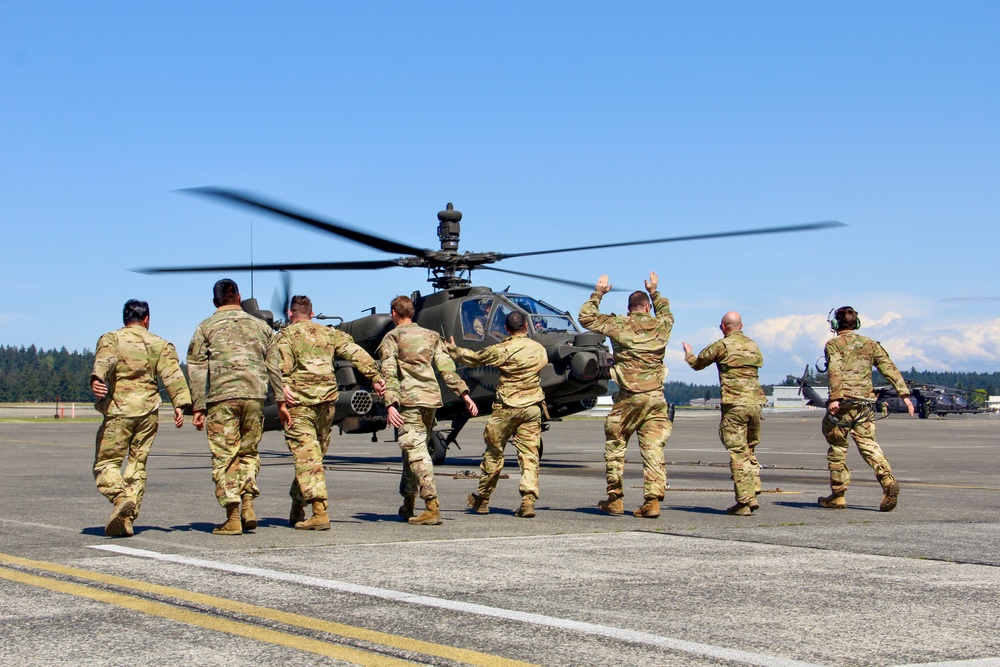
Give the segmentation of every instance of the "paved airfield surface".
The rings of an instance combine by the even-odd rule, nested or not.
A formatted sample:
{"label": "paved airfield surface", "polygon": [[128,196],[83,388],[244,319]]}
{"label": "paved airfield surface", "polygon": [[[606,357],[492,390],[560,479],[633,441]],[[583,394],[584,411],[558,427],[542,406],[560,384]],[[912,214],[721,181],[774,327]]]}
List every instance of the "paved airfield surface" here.
{"label": "paved airfield surface", "polygon": [[[465,512],[464,499],[476,486],[483,419],[472,421],[437,477],[445,523],[434,527],[411,526],[397,520],[398,447],[366,436],[334,436],[327,461],[333,528],[327,532],[294,531],[287,524],[292,463],[279,433],[264,434],[257,532],[234,537],[213,536],[210,531],[224,516],[214,497],[206,438],[188,425],[178,432],[163,418],[149,463],[149,485],[133,539],[103,537],[110,506],[96,491],[91,472],[96,422],[0,422],[0,665],[403,665],[909,665],[1000,666],[1000,417],[991,414],[922,420],[897,416],[878,422],[878,436],[901,483],[900,506],[892,513],[877,512],[881,491],[855,449],[848,459],[854,475],[846,511],[820,509],[815,498],[828,492],[820,412],[766,413],[759,458],[765,466],[760,510],[752,517],[729,517],[723,510],[733,502],[727,455],[716,437],[718,412],[679,412],[667,450],[669,490],[658,520],[603,516],[595,507],[603,495],[603,427],[600,419],[569,419],[545,433],[538,518],[518,519],[517,464],[511,455],[487,517]],[[626,507],[641,504],[641,468],[635,441],[629,445]]]}

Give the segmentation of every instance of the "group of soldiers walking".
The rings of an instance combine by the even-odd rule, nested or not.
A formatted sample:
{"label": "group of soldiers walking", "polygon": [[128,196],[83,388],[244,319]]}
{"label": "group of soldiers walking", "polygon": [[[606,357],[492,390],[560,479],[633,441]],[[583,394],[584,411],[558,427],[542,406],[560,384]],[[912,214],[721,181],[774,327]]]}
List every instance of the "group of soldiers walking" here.
{"label": "group of soldiers walking", "polygon": [[[377,349],[380,365],[344,331],[314,323],[312,304],[307,296],[292,297],[288,325],[275,334],[267,324],[242,310],[237,283],[223,278],[213,288],[214,313],[197,327],[187,351],[190,392],[173,345],[149,332],[149,306],[143,301],[129,300],[123,308],[123,327],[100,337],[90,385],[104,418],[98,433],[94,472],[98,489],[114,506],[104,532],[110,536],[131,536],[145,488],[146,462],[156,431],[160,399],[156,379],[161,378],[173,405],[175,427],[183,427],[185,409],[192,408],[194,427],[207,431],[217,498],[226,518],[212,533],[235,536],[258,527],[254,506],[265,398],[270,383],[294,465],[289,523],[298,530],[329,530],[328,497],[323,460],[329,446],[338,388],[333,360],[348,359],[386,402],[388,423],[396,428],[402,456],[399,517],[417,526],[442,524],[428,445],[442,400],[438,377],[461,398],[471,417],[479,412],[454,364],[497,367],[500,380],[484,433],[485,449],[478,488],[466,498],[471,512],[486,515],[503,466],[506,442],[514,442],[520,473],[518,517],[534,518],[538,493],[539,445],[546,410],[539,375],[548,362],[545,348],[529,336],[526,316],[516,311],[506,316],[506,339],[479,351],[464,349],[415,323],[412,299],[399,295],[389,304],[393,326]],[[600,314],[600,301],[613,287],[603,275],[577,318],[582,326],[610,338],[615,359],[610,373],[619,390],[605,424],[606,497],[597,507],[609,515],[624,515],[624,474],[626,443],[637,434],[643,467],[643,503],[632,514],[656,519],[667,488],[664,449],[672,428],[663,391],[665,376],[664,356],[674,322],[668,300],[658,293],[658,276],[651,272],[643,290],[630,294],[626,316]],[[905,382],[880,344],[855,333],[861,323],[852,307],[842,307],[830,321],[836,336],[826,346],[831,393],[822,429],[828,443],[831,495],[817,499],[821,507],[843,509],[851,474],[845,464],[850,435],[883,487],[882,512],[895,509],[900,488],[874,436],[875,427],[864,407],[873,397],[871,370],[876,365],[914,414]],[[726,512],[747,517],[759,508],[760,466],[755,455],[765,397],[757,378],[764,361],[758,345],[743,333],[739,312],[728,312],[721,321],[722,338],[695,355],[690,345],[683,342],[686,362],[696,371],[716,364],[722,388],[720,438],[730,454],[736,501]],[[415,514],[416,496],[426,504],[422,514]]]}

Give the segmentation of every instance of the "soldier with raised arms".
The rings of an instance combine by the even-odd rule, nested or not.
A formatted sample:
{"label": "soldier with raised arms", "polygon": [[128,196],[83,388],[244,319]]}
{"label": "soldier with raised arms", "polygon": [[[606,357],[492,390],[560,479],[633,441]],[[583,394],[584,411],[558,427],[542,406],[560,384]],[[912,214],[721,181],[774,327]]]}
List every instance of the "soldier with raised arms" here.
{"label": "soldier with raised arms", "polygon": [[846,461],[849,434],[854,441],[865,462],[870,465],[883,490],[880,512],[892,511],[898,504],[899,485],[881,448],[875,440],[875,426],[870,405],[876,399],[872,383],[872,367],[876,367],[893,386],[906,405],[911,416],[915,413],[909,390],[902,376],[880,343],[854,332],[862,325],[857,313],[850,305],[836,309],[830,323],[837,336],[827,342],[825,352],[829,378],[829,396],[826,413],[822,423],[822,432],[829,446],[827,455],[830,477],[831,495],[817,499],[820,506],[841,510],[846,507],[845,493],[849,485],[851,477]]}
{"label": "soldier with raised arms", "polygon": [[[402,455],[402,473],[399,488],[404,503],[399,509],[400,516],[412,524],[437,525],[442,523],[431,458],[428,448],[436,421],[435,413],[443,404],[438,374],[452,391],[461,397],[471,417],[478,415],[478,408],[469,394],[468,386],[460,377],[440,335],[413,322],[415,311],[413,301],[408,296],[398,296],[390,303],[390,312],[395,328],[385,335],[378,350],[386,383],[385,401],[388,407],[388,422],[398,430],[398,439]],[[425,511],[414,517],[415,498],[418,493],[425,503]]]}
{"label": "soldier with raised arms", "polygon": [[546,350],[542,345],[527,336],[527,320],[522,313],[515,311],[506,316],[505,327],[508,336],[501,342],[479,351],[474,351],[456,346],[453,337],[449,339],[448,352],[455,361],[468,366],[492,366],[498,369],[499,379],[494,403],[484,431],[485,450],[481,467],[481,474],[477,492],[470,494],[467,500],[469,507],[478,514],[488,514],[489,500],[498,482],[504,463],[504,449],[508,440],[513,439],[521,472],[519,490],[523,501],[514,516],[528,518],[536,516],[535,504],[539,496],[538,475],[538,449],[540,441],[545,397],[540,382],[540,372],[548,363]]}
{"label": "soldier with raised arms", "polygon": [[187,362],[194,405],[194,424],[198,430],[207,429],[217,501],[226,510],[226,521],[212,531],[219,535],[236,535],[256,529],[257,520],[252,502],[260,493],[255,480],[260,467],[258,448],[263,432],[263,409],[269,379],[276,392],[280,391],[281,379],[275,356],[268,358],[267,354],[272,332],[266,323],[243,310],[238,285],[230,279],[221,279],[213,286],[213,302],[217,310],[198,326],[189,344]]}
{"label": "soldier with raised arms", "polygon": [[[171,399],[175,427],[182,428],[184,421],[183,409],[191,405],[191,398],[174,346],[167,341],[149,332],[150,316],[148,302],[133,299],[126,302],[123,308],[124,327],[102,335],[97,343],[94,364],[90,379],[90,388],[98,401],[95,407],[105,416],[97,435],[95,460],[93,471],[98,490],[115,505],[105,529],[106,536],[133,536],[133,522],[138,516],[147,478],[146,461],[158,428],[158,415],[161,399],[157,383],[158,376],[163,382]],[[127,462],[123,475],[122,465],[127,456]]]}
{"label": "soldier with raised arms", "polygon": [[737,503],[726,510],[729,514],[748,516],[760,506],[755,496],[760,492],[760,467],[753,450],[760,441],[761,412],[766,399],[758,379],[759,370],[763,364],[763,357],[758,345],[742,332],[743,324],[739,313],[732,311],[723,316],[720,326],[723,338],[711,344],[695,356],[692,347],[686,342],[682,343],[687,363],[695,370],[701,370],[712,364],[717,364],[722,394],[721,417],[719,435],[731,458],[731,469]]}
{"label": "soldier with raised arms", "polygon": [[[330,443],[332,423],[339,390],[335,375],[335,358],[349,360],[370,380],[376,393],[384,394],[385,384],[373,358],[345,332],[313,322],[314,313],[311,301],[307,296],[297,295],[291,298],[288,325],[275,336],[271,349],[277,354],[282,384],[274,388],[280,416],[285,428],[286,443],[293,456],[295,475],[289,492],[292,500],[289,522],[297,530],[329,530],[331,526],[328,513],[328,491],[322,462]],[[312,516],[305,520],[304,508],[309,503],[312,507]]]}
{"label": "soldier with raised arms", "polygon": [[672,429],[663,389],[666,372],[664,357],[674,321],[667,299],[660,296],[657,289],[659,276],[651,271],[645,285],[648,294],[638,290],[629,295],[627,316],[605,315],[599,312],[601,298],[613,289],[606,274],[600,277],[590,298],[581,308],[578,319],[581,325],[592,331],[606,335],[611,339],[614,356],[612,379],[618,386],[612,409],[605,421],[607,499],[597,503],[600,510],[612,515],[624,515],[623,497],[624,493],[623,481],[626,446],[632,434],[637,432],[643,466],[643,504],[633,512],[635,517],[658,518],[666,487],[666,474],[663,449]]}

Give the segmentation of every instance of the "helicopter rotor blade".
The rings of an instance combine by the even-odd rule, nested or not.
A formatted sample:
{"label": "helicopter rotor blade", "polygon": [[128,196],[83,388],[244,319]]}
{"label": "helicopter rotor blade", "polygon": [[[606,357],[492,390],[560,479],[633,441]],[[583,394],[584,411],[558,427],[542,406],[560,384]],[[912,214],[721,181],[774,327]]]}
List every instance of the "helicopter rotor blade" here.
{"label": "helicopter rotor blade", "polygon": [[846,224],[838,221],[824,221],[797,225],[753,229],[711,233],[638,241],[615,243],[519,253],[497,253],[497,260],[512,258],[588,250],[685,241],[706,239],[769,234],[802,231],[808,231],[847,226]]}
{"label": "helicopter rotor blade", "polygon": [[271,308],[276,318],[280,316],[282,320],[288,319],[288,312],[290,308],[291,292],[291,273],[285,269],[280,272],[280,281],[275,290],[272,300]]}
{"label": "helicopter rotor blade", "polygon": [[[488,266],[478,266],[477,269],[487,270],[552,282],[593,291],[594,287],[594,283],[587,283],[528,273],[514,271]],[[625,291],[620,288],[614,288],[610,291],[620,292]]]}
{"label": "helicopter rotor blade", "polygon": [[400,266],[397,260],[369,260],[371,261],[340,262],[292,263],[213,266],[179,267],[156,267],[133,269],[134,272],[146,274],[226,272],[231,271],[269,271],[274,270],[283,271],[332,270],[364,270],[390,268]]}
{"label": "helicopter rotor blade", "polygon": [[413,255],[424,258],[429,251],[395,241],[383,238],[351,228],[341,223],[322,219],[293,209],[282,204],[264,199],[246,192],[238,191],[215,186],[208,186],[178,190],[181,192],[221,199],[240,205],[264,211],[341,237],[372,248],[386,252]]}

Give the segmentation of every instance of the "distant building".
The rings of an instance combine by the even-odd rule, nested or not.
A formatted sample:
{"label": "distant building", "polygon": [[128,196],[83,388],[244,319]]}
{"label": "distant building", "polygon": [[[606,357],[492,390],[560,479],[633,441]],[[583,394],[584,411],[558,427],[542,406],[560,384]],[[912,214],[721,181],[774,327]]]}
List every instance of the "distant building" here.
{"label": "distant building", "polygon": [[[800,393],[798,386],[773,386],[773,395],[767,397],[769,405],[776,409],[816,409],[811,406],[806,406],[806,401]],[[829,391],[828,387],[818,386],[812,387],[820,397],[825,400],[828,398]]]}
{"label": "distant building", "polygon": [[721,398],[711,398],[709,399],[699,398],[697,399],[692,399],[688,404],[693,407],[719,409],[721,406]]}

